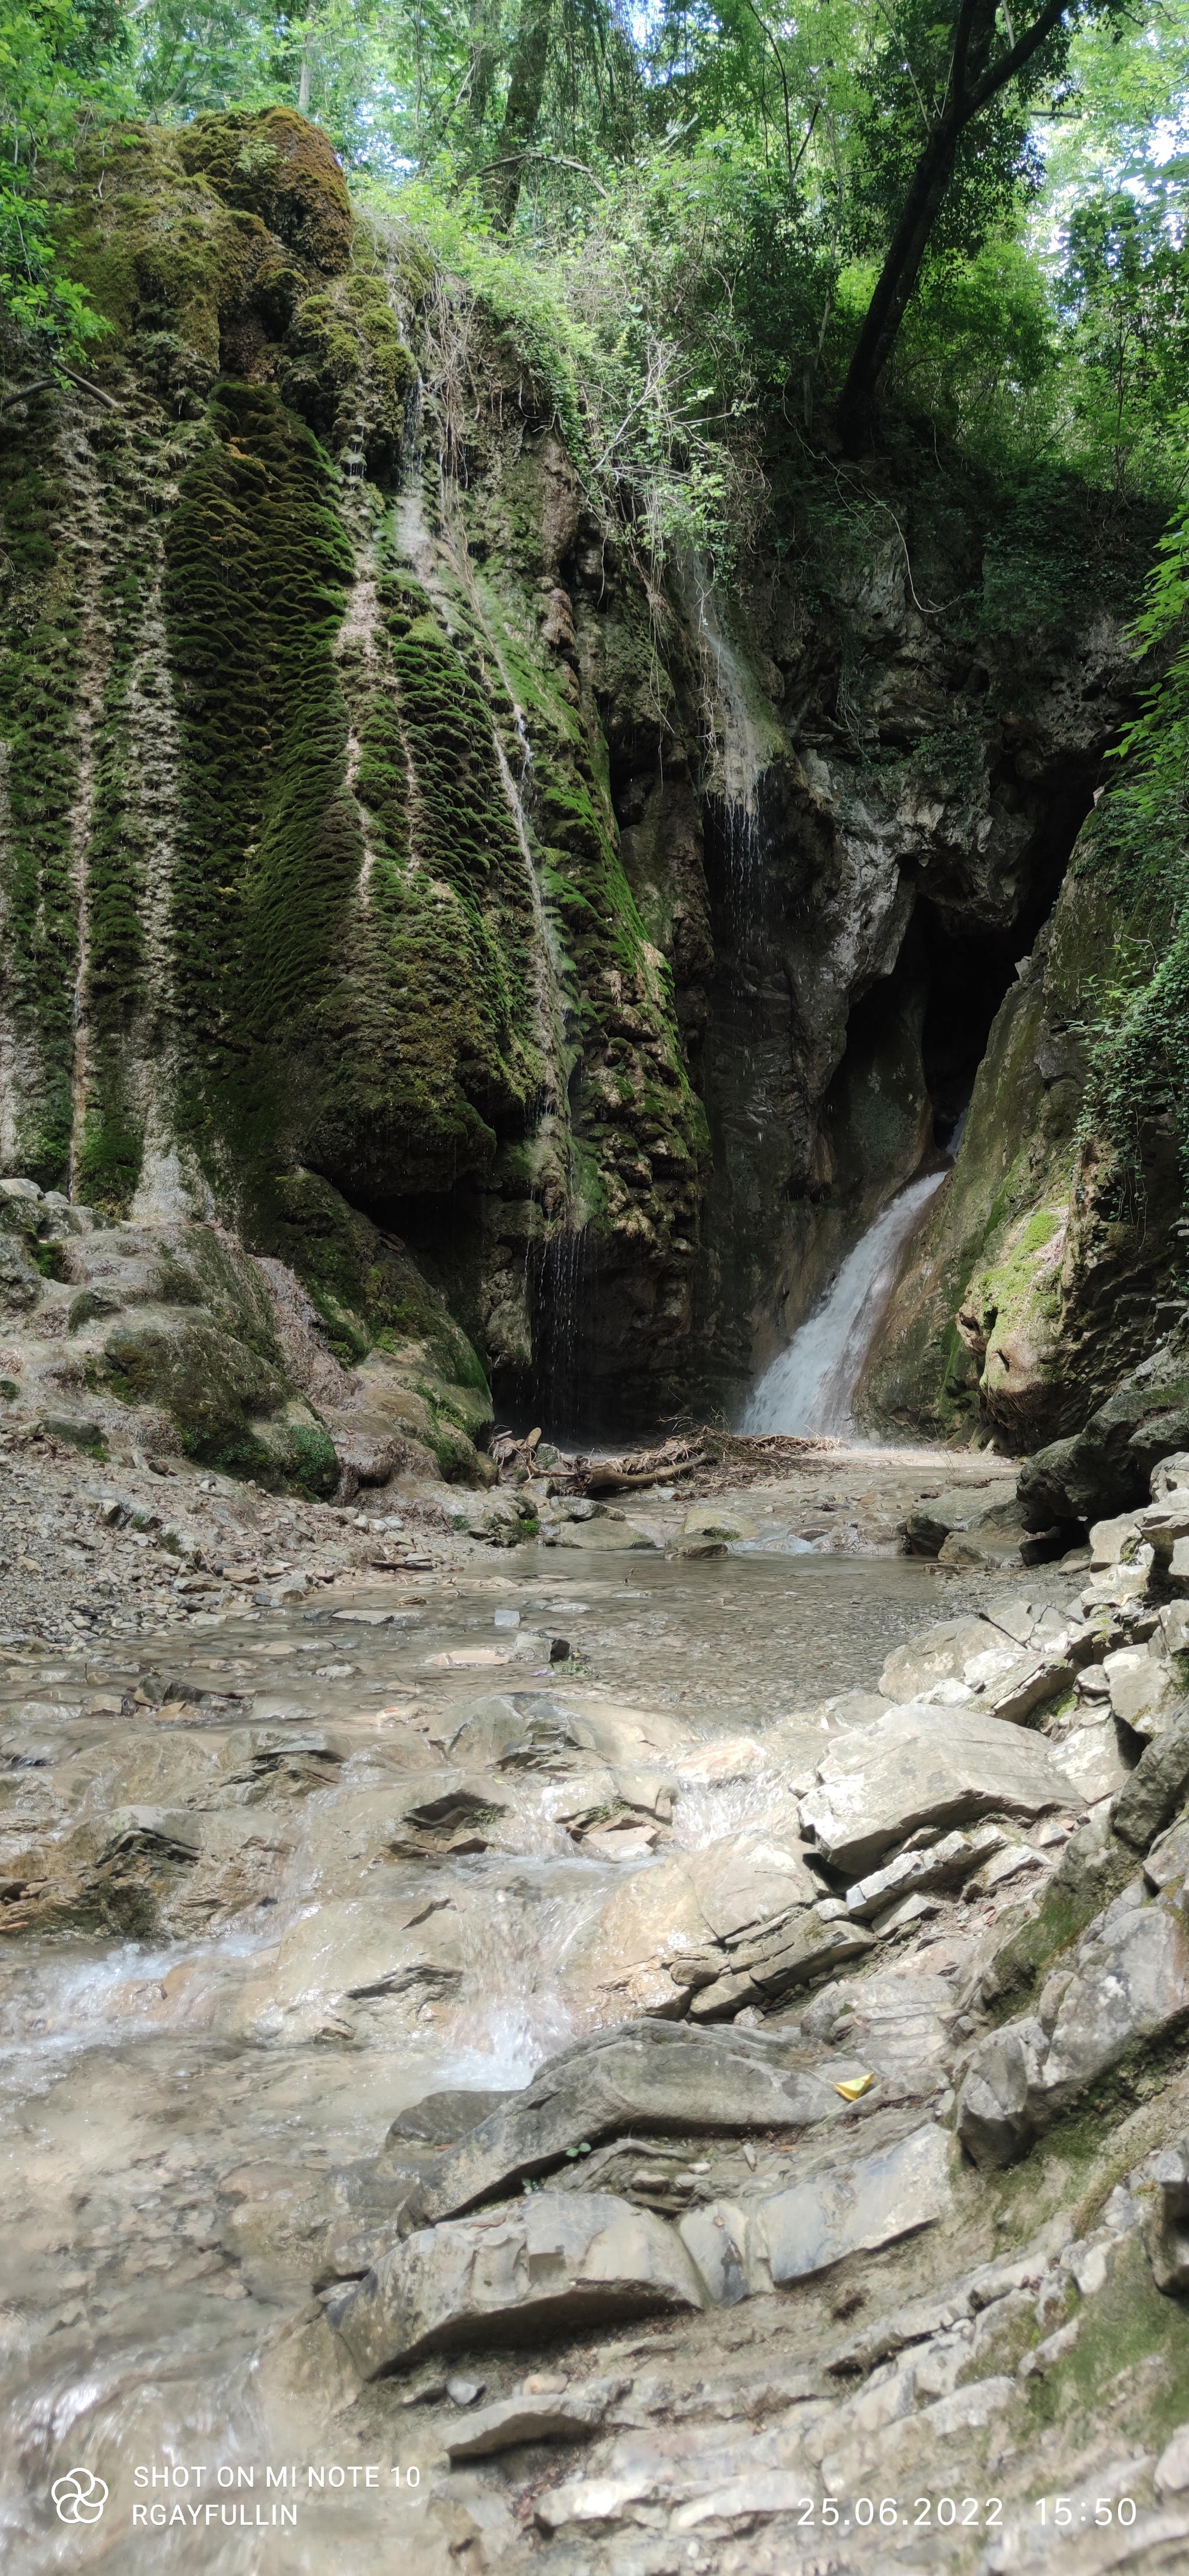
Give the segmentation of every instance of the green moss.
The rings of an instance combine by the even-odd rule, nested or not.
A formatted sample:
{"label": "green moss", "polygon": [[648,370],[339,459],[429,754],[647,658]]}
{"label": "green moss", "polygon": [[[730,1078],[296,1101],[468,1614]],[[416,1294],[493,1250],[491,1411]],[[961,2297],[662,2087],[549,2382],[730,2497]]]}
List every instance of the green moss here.
{"label": "green moss", "polygon": [[77,957],[77,901],[73,877],[72,812],[80,775],[78,722],[79,559],[69,541],[71,497],[41,438],[23,445],[9,438],[0,445],[0,513],[8,564],[4,645],[0,655],[0,734],[6,746],[6,827],[0,852],[0,902],[5,918],[4,956],[0,966],[19,1082],[14,1101],[16,1166],[46,1186],[60,1184],[67,1170],[72,1115],[73,991]]}
{"label": "green moss", "polygon": [[328,1329],[328,1340],[348,1364],[374,1346],[409,1360],[409,1377],[433,1407],[451,1403],[459,1426],[471,1437],[490,1419],[490,1398],[485,1372],[472,1344],[400,1244],[351,1207],[322,1175],[305,1170],[275,1176],[259,1200],[254,1219],[256,1248],[286,1262],[300,1278]]}
{"label": "green moss", "polygon": [[1134,1871],[1134,1856],[1122,1844],[1110,1846],[1109,1868],[1074,1879],[1057,1875],[1047,1890],[1038,1911],[997,1949],[987,1974],[986,1997],[994,1996],[993,2017],[998,2022],[1024,2015],[1055,1960],[1073,1945],[1094,1917],[1126,1883]]}
{"label": "green moss", "polygon": [[261,114],[248,110],[198,115],[177,137],[178,157],[188,172],[201,173],[227,204],[258,216],[280,240],[319,268],[334,274],[346,267],[351,252],[353,217],[347,184],[326,134],[293,111],[280,105]]}

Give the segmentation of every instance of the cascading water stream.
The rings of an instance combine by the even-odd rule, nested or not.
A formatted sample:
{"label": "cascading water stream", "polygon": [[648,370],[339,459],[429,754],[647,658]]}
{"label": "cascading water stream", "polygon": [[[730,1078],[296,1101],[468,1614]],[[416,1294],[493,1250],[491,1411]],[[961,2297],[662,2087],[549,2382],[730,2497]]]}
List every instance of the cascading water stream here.
{"label": "cascading water stream", "polygon": [[921,1220],[925,1209],[948,1174],[949,1166],[910,1183],[883,1209],[842,1264],[834,1280],[811,1315],[754,1386],[743,1415],[740,1429],[753,1433],[846,1432],[852,1428],[851,1408],[854,1392],[893,1287],[903,1249]]}

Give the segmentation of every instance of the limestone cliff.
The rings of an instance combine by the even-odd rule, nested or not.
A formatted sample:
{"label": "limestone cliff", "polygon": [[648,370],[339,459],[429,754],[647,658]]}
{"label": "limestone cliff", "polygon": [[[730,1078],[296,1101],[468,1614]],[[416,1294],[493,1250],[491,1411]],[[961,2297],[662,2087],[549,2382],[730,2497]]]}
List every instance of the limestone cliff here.
{"label": "limestone cliff", "polygon": [[[1105,525],[1077,486],[1010,494],[922,439],[863,469],[773,457],[767,534],[720,601],[689,571],[661,597],[626,528],[608,522],[544,341],[442,272],[414,234],[358,217],[324,137],[286,110],[105,133],[84,154],[60,215],[72,262],[112,326],[94,366],[99,395],[71,386],[7,408],[0,454],[6,612],[0,703],[5,769],[0,866],[0,1164],[117,1222],[218,1224],[301,1281],[330,1359],[353,1368],[392,1331],[359,1270],[345,1302],[292,1195],[316,1184],[341,1229],[369,1225],[470,1349],[447,1383],[491,1377],[499,1405],[637,1421],[738,1395],[754,1367],[807,1310],[840,1248],[954,1125],[1015,957],[1048,913],[1107,744],[1134,690],[1123,625],[1150,528],[1125,513]],[[917,1416],[917,1387],[885,1404]]]}

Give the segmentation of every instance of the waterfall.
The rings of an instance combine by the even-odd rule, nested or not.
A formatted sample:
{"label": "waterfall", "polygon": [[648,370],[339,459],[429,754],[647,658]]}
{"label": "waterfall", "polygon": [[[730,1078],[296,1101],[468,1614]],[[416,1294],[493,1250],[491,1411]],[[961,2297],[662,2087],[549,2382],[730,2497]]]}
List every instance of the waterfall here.
{"label": "waterfall", "polygon": [[926,1206],[948,1174],[948,1167],[908,1184],[880,1213],[847,1257],[817,1307],[753,1387],[739,1427],[746,1432],[845,1432],[851,1428],[851,1398],[893,1288],[903,1248],[918,1225]]}

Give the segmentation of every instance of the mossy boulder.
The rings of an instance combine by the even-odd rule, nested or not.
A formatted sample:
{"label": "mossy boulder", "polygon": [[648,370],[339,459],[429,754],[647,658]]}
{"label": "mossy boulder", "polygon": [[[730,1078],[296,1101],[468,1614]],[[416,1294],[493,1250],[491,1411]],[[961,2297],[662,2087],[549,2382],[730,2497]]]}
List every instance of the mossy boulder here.
{"label": "mossy boulder", "polygon": [[332,274],[347,267],[354,228],[351,203],[342,168],[324,131],[293,111],[279,105],[262,114],[249,110],[200,115],[179,131],[177,155],[186,172],[204,177],[227,205],[260,219],[271,233],[304,260]]}
{"label": "mossy boulder", "polygon": [[0,1310],[12,1314],[28,1312],[38,1304],[43,1290],[43,1276],[20,1235],[14,1231],[4,1230],[0,1232]]}
{"label": "mossy boulder", "polygon": [[486,1373],[471,1340],[451,1314],[443,1293],[431,1286],[403,1243],[356,1209],[320,1174],[303,1169],[273,1177],[256,1212],[253,1237],[256,1250],[286,1262],[304,1286],[321,1320],[328,1348],[345,1366],[358,1368],[360,1393],[369,1407],[430,1449],[447,1481],[476,1482],[481,1475],[476,1453],[492,1422],[492,1404]]}
{"label": "mossy boulder", "polygon": [[332,1490],[338,1478],[337,1458],[328,1435],[276,1366],[202,1314],[156,1308],[119,1322],[107,1335],[103,1351],[110,1392],[125,1405],[152,1404],[162,1408],[177,1426],[186,1451],[200,1463],[268,1484],[293,1483],[319,1494]]}

